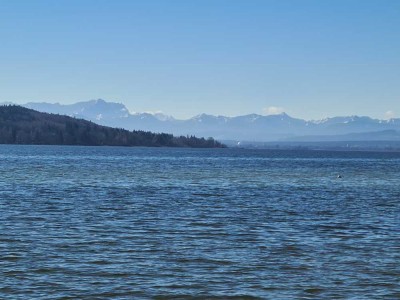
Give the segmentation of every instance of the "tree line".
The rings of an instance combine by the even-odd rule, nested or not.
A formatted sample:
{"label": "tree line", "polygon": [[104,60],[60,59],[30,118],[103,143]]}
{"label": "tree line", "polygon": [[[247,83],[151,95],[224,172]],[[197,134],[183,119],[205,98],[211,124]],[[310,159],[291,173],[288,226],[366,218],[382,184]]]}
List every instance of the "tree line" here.
{"label": "tree line", "polygon": [[141,146],[164,147],[184,147],[207,148],[221,148],[226,146],[212,138],[198,138],[194,136],[182,136],[176,137],[171,134],[163,133],[156,133],[138,130],[130,131],[120,128],[113,128],[99,125],[87,120],[73,118],[68,116],[44,113],[15,105],[0,106],[0,144],[73,145],[102,146],[100,145],[115,146]]}

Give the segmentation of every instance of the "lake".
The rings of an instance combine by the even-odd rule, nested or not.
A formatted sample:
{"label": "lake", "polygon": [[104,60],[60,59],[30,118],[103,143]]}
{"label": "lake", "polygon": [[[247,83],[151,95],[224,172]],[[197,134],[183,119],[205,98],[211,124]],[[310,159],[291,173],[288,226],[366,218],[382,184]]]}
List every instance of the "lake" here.
{"label": "lake", "polygon": [[292,299],[400,299],[400,153],[210,149],[94,147],[31,146],[1,145],[0,150],[0,299]]}

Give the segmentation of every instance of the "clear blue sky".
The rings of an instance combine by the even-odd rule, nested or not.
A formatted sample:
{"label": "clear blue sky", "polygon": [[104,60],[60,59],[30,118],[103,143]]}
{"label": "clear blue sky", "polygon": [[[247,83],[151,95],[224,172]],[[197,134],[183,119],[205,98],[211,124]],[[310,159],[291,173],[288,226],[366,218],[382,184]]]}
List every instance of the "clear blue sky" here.
{"label": "clear blue sky", "polygon": [[100,98],[125,103],[131,111],[161,111],[180,118],[190,117],[199,113],[234,115],[265,112],[270,106],[282,108],[291,115],[308,119],[316,119],[328,116],[357,114],[383,118],[388,110],[400,118],[400,0],[318,0],[314,1],[302,0],[158,0],[92,0],[0,0],[0,100],[20,103],[39,101],[67,103]]}

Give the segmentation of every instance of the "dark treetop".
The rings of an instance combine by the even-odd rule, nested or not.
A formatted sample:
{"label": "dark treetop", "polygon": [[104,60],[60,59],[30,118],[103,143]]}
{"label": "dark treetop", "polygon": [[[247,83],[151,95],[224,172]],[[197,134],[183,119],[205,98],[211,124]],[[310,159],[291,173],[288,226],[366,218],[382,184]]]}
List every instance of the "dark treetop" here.
{"label": "dark treetop", "polygon": [[171,134],[161,133],[155,133],[143,131],[130,131],[122,129],[103,126],[98,125],[92,122],[67,116],[44,113],[14,105],[0,106],[0,144],[30,144],[63,145],[88,145],[97,146],[101,145],[114,146],[140,146],[171,147],[186,147],[211,148],[224,147],[224,145],[211,138],[206,139],[186,136],[175,137]]}

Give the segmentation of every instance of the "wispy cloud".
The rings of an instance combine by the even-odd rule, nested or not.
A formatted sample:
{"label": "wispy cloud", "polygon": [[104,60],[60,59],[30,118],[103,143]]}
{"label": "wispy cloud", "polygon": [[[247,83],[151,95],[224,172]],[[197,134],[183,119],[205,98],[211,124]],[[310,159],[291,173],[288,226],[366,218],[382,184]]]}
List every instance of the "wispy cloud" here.
{"label": "wispy cloud", "polygon": [[395,113],[391,110],[389,110],[385,112],[385,119],[391,119],[395,117]]}
{"label": "wispy cloud", "polygon": [[267,107],[263,108],[263,113],[266,115],[273,115],[280,114],[284,112],[284,108],[282,107],[272,106]]}

